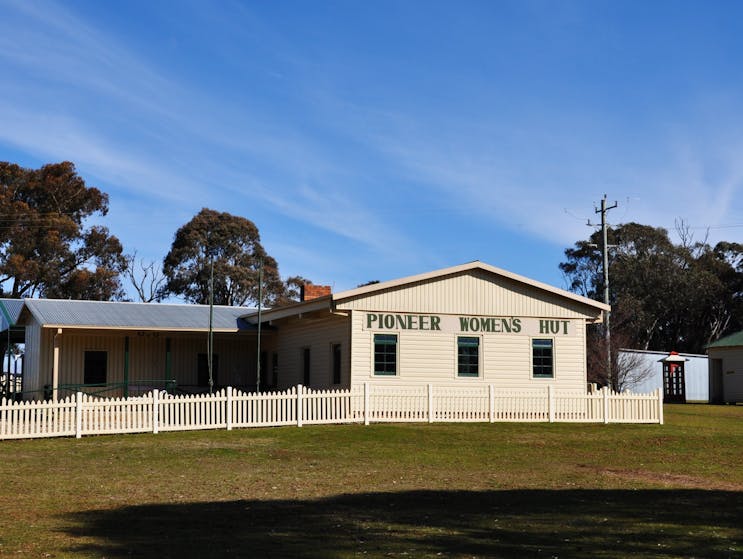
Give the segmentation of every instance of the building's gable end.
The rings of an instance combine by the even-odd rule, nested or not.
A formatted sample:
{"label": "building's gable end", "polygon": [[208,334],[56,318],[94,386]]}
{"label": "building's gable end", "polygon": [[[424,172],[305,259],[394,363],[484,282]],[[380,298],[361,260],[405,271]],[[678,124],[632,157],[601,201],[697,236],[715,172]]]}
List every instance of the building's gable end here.
{"label": "building's gable end", "polygon": [[600,309],[523,282],[492,273],[487,270],[477,268],[439,276],[336,300],[336,310],[368,310],[383,309],[389,312],[403,312],[537,317],[556,316],[579,319],[598,320],[602,317]]}

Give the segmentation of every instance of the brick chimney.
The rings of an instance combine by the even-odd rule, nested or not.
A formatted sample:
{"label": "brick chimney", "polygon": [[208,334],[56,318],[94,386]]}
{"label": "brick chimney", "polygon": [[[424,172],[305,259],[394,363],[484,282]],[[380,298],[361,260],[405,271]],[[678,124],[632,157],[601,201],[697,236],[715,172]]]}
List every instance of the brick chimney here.
{"label": "brick chimney", "polygon": [[331,290],[331,286],[326,286],[310,284],[309,283],[302,285],[300,293],[300,301],[307,301],[318,298],[330,295],[332,291]]}

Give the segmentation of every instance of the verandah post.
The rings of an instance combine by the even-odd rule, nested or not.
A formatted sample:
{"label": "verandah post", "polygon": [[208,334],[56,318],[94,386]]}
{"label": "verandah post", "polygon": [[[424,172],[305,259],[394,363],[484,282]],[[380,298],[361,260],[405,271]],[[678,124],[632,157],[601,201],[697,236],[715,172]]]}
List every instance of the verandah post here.
{"label": "verandah post", "polygon": [[82,434],[82,401],[83,393],[79,390],[76,394],[76,438],[81,438]]}
{"label": "verandah post", "polygon": [[152,412],[152,417],[153,433],[158,435],[159,429],[159,392],[157,389],[152,392],[153,403]]}

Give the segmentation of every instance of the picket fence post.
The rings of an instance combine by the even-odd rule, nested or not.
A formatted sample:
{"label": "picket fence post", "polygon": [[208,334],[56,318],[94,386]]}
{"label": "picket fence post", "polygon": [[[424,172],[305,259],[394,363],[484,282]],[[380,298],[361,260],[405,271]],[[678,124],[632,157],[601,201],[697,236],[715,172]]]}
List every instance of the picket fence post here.
{"label": "picket fence post", "polygon": [[296,402],[297,410],[297,427],[303,427],[302,420],[302,396],[303,386],[299,383],[297,386],[297,398]]}
{"label": "picket fence post", "polygon": [[494,391],[494,387],[491,383],[489,386],[489,420],[492,424],[495,420],[495,410]]}
{"label": "picket fence post", "polygon": [[81,438],[82,434],[82,399],[83,393],[79,390],[76,394],[76,438]]}
{"label": "picket fence post", "polygon": [[228,431],[232,430],[232,387],[228,386],[226,390],[226,427]]}
{"label": "picket fence post", "polygon": [[152,412],[152,416],[153,434],[158,434],[159,430],[159,392],[156,388],[152,393],[153,403]]}
{"label": "picket fence post", "polygon": [[428,407],[428,422],[432,424],[434,420],[433,399],[433,387],[431,383],[428,383],[427,387]]}
{"label": "picket fence post", "polygon": [[608,400],[609,388],[604,386],[603,391],[603,407],[604,423],[607,424],[609,423],[609,402]]}
{"label": "picket fence post", "polygon": [[664,419],[663,396],[663,390],[660,388],[657,389],[658,395],[658,410],[659,424],[662,425],[664,424]]}
{"label": "picket fence post", "polygon": [[369,403],[370,399],[369,394],[369,387],[368,382],[364,382],[364,425],[369,425]]}
{"label": "picket fence post", "polygon": [[553,386],[548,384],[547,388],[548,398],[548,417],[549,423],[553,423],[555,420],[554,397]]}

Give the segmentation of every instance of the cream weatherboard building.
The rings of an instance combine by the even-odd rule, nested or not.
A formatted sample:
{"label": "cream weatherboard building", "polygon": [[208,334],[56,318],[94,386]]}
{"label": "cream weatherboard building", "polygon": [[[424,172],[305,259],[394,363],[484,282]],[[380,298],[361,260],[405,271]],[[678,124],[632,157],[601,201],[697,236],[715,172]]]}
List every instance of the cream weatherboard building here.
{"label": "cream weatherboard building", "polygon": [[[266,380],[267,385],[280,389],[300,384],[314,388],[344,388],[364,382],[396,384],[434,383],[440,384],[487,383],[503,389],[524,389],[550,385],[560,389],[586,390],[586,324],[601,320],[609,306],[476,261],[470,263],[410,277],[370,285],[263,312],[260,319],[261,326],[271,328],[262,349],[266,352],[263,362],[270,365]],[[257,326],[257,312],[244,316],[246,321]]]}
{"label": "cream weatherboard building", "polygon": [[[300,384],[312,389],[347,388],[366,382],[390,386],[428,383],[459,385],[486,383],[498,388],[519,390],[544,386],[586,392],[586,324],[602,320],[608,306],[477,261],[467,264],[336,293],[309,284],[302,302],[260,312],[245,308],[215,307],[213,317],[214,342],[212,376],[214,388],[230,386],[246,391],[282,390]],[[25,327],[24,399],[64,396],[78,390],[101,391],[110,396],[130,396],[158,388],[184,392],[208,391],[208,354],[209,310],[207,306],[26,299],[14,327]],[[260,383],[256,373],[260,365]]]}

